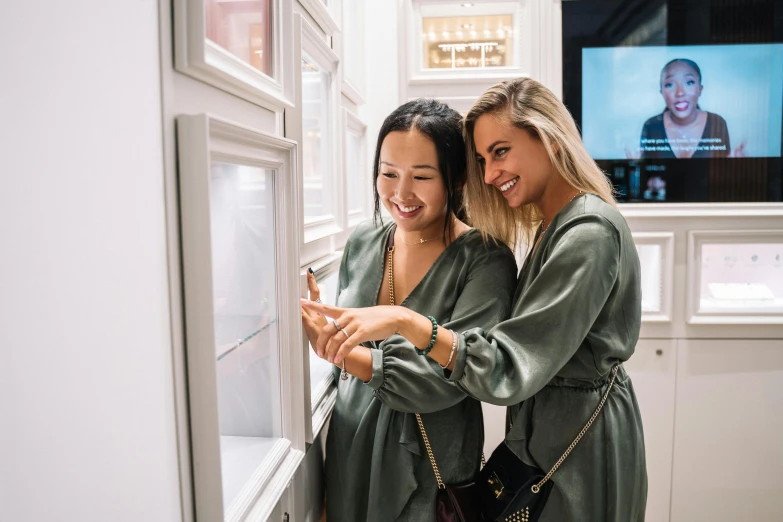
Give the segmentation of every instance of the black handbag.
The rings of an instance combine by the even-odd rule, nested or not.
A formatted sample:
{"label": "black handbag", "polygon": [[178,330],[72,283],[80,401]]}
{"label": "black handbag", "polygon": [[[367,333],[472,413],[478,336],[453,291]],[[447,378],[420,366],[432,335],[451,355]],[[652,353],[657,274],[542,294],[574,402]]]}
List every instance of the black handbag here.
{"label": "black handbag", "polygon": [[606,392],[592,416],[568,448],[547,474],[535,466],[526,464],[510,450],[504,441],[496,448],[476,479],[482,504],[483,522],[535,522],[539,520],[553,485],[549,479],[565,460],[581,439],[598,416],[614,384],[619,365],[612,369],[612,376]]}
{"label": "black handbag", "polygon": [[478,484],[474,480],[454,485],[444,484],[442,480],[420,415],[416,413],[416,418],[438,485],[438,489],[436,497],[435,513],[437,522],[483,522],[481,510],[481,502]]}

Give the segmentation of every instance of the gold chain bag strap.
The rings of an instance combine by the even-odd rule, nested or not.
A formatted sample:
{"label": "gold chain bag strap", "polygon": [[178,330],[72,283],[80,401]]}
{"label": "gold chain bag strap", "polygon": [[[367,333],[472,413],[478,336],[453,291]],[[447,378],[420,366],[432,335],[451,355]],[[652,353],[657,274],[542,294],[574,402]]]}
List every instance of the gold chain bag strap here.
{"label": "gold chain bag strap", "polygon": [[[473,482],[455,485],[448,485],[443,483],[420,413],[415,413],[416,418],[424,443],[425,447],[434,472],[438,487],[435,509],[437,522],[481,522],[481,509],[477,484]],[[392,306],[396,306],[394,291],[394,271],[393,262],[395,225],[391,229],[387,242],[388,283],[389,301]],[[484,457],[482,453],[482,466],[484,463]]]}
{"label": "gold chain bag strap", "polygon": [[553,484],[550,480],[552,476],[563,463],[580,441],[594,422],[602,409],[614,385],[619,368],[619,364],[613,367],[607,389],[595,411],[580,432],[547,474],[537,467],[527,465],[508,448],[504,441],[497,447],[480,473],[477,481],[480,485],[483,517],[485,521],[520,522],[536,522],[540,517]]}

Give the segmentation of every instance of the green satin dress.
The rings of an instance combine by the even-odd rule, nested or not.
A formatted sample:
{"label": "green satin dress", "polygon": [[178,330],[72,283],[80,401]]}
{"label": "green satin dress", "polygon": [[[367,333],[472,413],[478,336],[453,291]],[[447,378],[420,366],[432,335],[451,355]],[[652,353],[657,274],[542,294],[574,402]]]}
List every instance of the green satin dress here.
{"label": "green satin dress", "polygon": [[[367,384],[353,376],[343,382],[335,371],[338,394],[327,437],[325,470],[327,522],[434,522],[437,483],[420,434],[414,413],[420,413],[444,482],[456,483],[472,479],[479,468],[484,437],[481,405],[456,384],[447,380],[438,364],[429,358],[418,355],[406,338],[396,335],[372,346],[373,377]],[[417,312],[435,317],[439,324],[458,332],[478,327],[487,329],[508,317],[516,281],[516,261],[508,247],[485,244],[479,232],[471,229],[450,244],[402,304]],[[356,230],[347,243],[340,268],[338,305],[342,307],[367,307],[376,305],[383,278],[386,242],[392,223],[377,227],[367,222]]]}
{"label": "green satin dress", "polygon": [[[525,462],[549,471],[590,418],[605,393],[612,367],[629,359],[634,352],[641,324],[641,285],[639,259],[628,225],[618,210],[593,195],[584,195],[567,204],[550,223],[534,253],[526,260],[519,277],[511,318],[493,327],[475,329],[462,333],[455,366],[449,378],[469,395],[486,402],[508,406],[506,445]],[[635,522],[644,520],[647,490],[644,438],[639,409],[630,378],[621,367],[615,385],[595,422],[552,478],[554,486],[542,515],[541,522]]]}

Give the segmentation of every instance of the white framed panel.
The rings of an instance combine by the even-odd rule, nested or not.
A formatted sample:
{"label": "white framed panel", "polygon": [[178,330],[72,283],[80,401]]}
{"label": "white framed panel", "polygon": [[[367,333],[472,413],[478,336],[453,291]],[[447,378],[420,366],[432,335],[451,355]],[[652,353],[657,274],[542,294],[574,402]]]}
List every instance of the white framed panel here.
{"label": "white framed panel", "polygon": [[345,182],[346,188],[345,199],[347,215],[348,228],[352,229],[372,214],[372,174],[369,161],[367,157],[367,125],[349,110],[343,107],[344,135],[343,171],[346,177]]}
{"label": "white framed panel", "polygon": [[366,0],[342,0],[342,30],[336,37],[338,51],[342,59],[342,93],[357,105],[363,105],[365,96],[365,46],[366,10],[365,6]]}
{"label": "white framed panel", "polygon": [[674,277],[674,234],[670,232],[636,232],[632,234],[638,251],[641,267],[642,289],[642,322],[672,322],[673,283]]}
{"label": "white framed panel", "polygon": [[751,339],[678,339],[678,351],[671,512],[670,522],[754,520],[760,522],[778,522],[783,512],[783,446],[780,442],[783,438],[783,344],[780,339],[769,340]]}
{"label": "white framed panel", "polygon": [[[403,37],[400,48],[401,54],[400,58],[405,84],[410,85],[423,85],[445,83],[475,83],[483,81],[498,81],[530,75],[535,65],[535,56],[533,52],[539,31],[537,16],[530,0],[501,0],[493,2],[467,3],[458,1],[428,0],[403,0],[401,15]],[[461,36],[456,35],[458,41],[467,42],[467,46],[456,42],[443,44],[450,49],[456,45],[462,51],[473,49],[472,43],[482,48],[491,43],[503,45],[495,33],[503,30],[504,34],[501,40],[510,37],[512,43],[510,66],[488,67],[477,66],[460,68],[429,69],[424,66],[424,45],[432,40],[449,37],[448,32],[437,33],[441,28],[424,27],[423,20],[427,18],[454,19],[492,16],[511,16],[512,22],[508,28],[466,28]],[[481,50],[481,56],[485,55],[487,50]],[[490,31],[488,36],[484,36],[484,31]],[[470,31],[477,32],[474,38]]]}
{"label": "white framed panel", "polygon": [[[294,14],[294,62],[296,66],[296,107],[285,112],[286,136],[301,144],[298,155],[302,169],[303,182],[297,195],[299,204],[298,217],[301,234],[300,254],[302,263],[309,263],[326,256],[340,248],[338,238],[346,228],[347,218],[344,209],[344,186],[342,173],[342,118],[338,117],[341,98],[338,56],[332,51],[315,30],[300,14]],[[319,198],[321,216],[310,210],[313,198]],[[314,90],[311,83],[320,81],[327,88],[323,91]],[[319,128],[313,128],[313,121]]]}
{"label": "white framed panel", "polygon": [[339,22],[341,14],[341,0],[298,0],[302,6],[313,19],[317,23],[327,36],[331,36],[340,31],[340,26]]}
{"label": "white framed panel", "polygon": [[646,512],[646,520],[655,521],[668,521],[670,506],[673,457],[677,351],[677,339],[640,339],[631,358],[623,364],[631,379],[641,413],[644,435],[648,481],[648,492]]}
{"label": "white framed panel", "polygon": [[251,512],[268,517],[304,456],[305,424],[301,351],[289,348],[302,345],[297,280],[299,230],[288,218],[298,188],[296,143],[203,114],[178,117],[179,182],[183,256],[189,403],[196,519],[244,521]]}
{"label": "white framed panel", "polygon": [[[238,20],[232,25],[229,19],[217,24],[210,20],[212,26],[230,25],[224,32],[236,45],[221,45],[208,38],[208,23],[207,8],[212,13],[225,6],[248,6],[255,3],[237,0],[174,0],[175,67],[178,71],[276,112],[292,107],[294,89],[292,83],[291,48],[283,43],[290,41],[291,29],[291,3],[283,0],[266,0],[259,4],[266,4],[268,12],[242,12],[241,7],[233,16]],[[264,41],[272,50],[252,47],[254,41]],[[263,57],[262,62],[269,66],[253,65],[258,56]],[[272,35],[265,35],[271,29]]]}
{"label": "white framed panel", "polygon": [[693,230],[688,232],[688,293],[687,298],[688,324],[783,324],[783,230]]}

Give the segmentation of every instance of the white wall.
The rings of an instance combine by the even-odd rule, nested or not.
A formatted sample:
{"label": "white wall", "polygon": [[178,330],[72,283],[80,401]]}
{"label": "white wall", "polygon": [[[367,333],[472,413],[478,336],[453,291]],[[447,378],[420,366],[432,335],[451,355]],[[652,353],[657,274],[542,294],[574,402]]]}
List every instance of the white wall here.
{"label": "white wall", "polygon": [[173,392],[164,197],[157,0],[16,1],[0,18],[0,71],[0,151],[4,158],[0,196],[0,482],[0,521],[169,522],[181,519]]}

